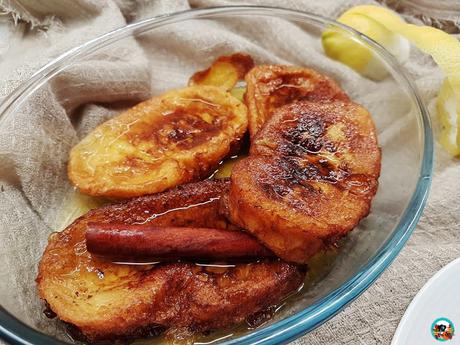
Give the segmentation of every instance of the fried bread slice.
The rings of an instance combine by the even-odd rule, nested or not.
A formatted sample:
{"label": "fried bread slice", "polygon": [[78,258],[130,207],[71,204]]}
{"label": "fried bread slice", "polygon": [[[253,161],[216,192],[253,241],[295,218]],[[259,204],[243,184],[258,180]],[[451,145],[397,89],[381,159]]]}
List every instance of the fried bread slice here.
{"label": "fried bread slice", "polygon": [[196,72],[189,80],[189,85],[212,85],[221,87],[228,91],[235,87],[239,80],[243,80],[245,76],[254,66],[254,61],[250,55],[242,53],[236,53],[226,56],[221,56],[214,61],[210,67],[202,71]]}
{"label": "fried bread slice", "polygon": [[247,128],[247,110],[245,105],[219,87],[211,86],[192,86],[187,88],[174,90],[141,103],[99,126],[71,150],[68,171],[69,179],[84,193],[96,196],[124,198],[160,192],[184,183],[199,180],[208,176],[213,172],[222,159],[232,153],[237,147]]}
{"label": "fried bread slice", "polygon": [[37,279],[39,294],[60,319],[75,326],[89,342],[130,338],[151,333],[158,328],[186,329],[192,332],[199,332],[227,327],[240,322],[249,316],[279,302],[303,283],[304,269],[277,260],[266,262],[240,264],[219,272],[190,263],[176,263],[145,266],[119,265],[91,256],[86,249],[85,242],[86,223],[91,222],[116,222],[128,224],[150,224],[160,226],[187,226],[225,228],[232,228],[227,221],[219,212],[221,195],[228,190],[228,180],[209,180],[185,185],[163,193],[140,197],[126,202],[105,206],[91,211],[78,219],[62,232],[52,234],[39,266],[39,273]]}
{"label": "fried bread slice", "polygon": [[249,130],[252,139],[276,109],[282,106],[296,101],[303,100],[315,102],[338,101],[349,101],[348,97],[335,81],[328,77],[313,70],[303,67],[276,65],[260,65],[253,68],[246,76],[247,90],[245,96],[245,102],[248,106]]}
{"label": "fried bread slice", "polygon": [[252,233],[277,255],[287,261],[305,264],[318,251],[331,244],[354,228],[369,212],[371,201],[377,189],[380,170],[380,155],[375,128],[369,112],[360,105],[350,102],[336,102],[322,103],[301,101],[283,107],[277,110],[253,139],[249,157],[238,162],[232,170],[230,190],[228,198],[229,216],[232,222]]}

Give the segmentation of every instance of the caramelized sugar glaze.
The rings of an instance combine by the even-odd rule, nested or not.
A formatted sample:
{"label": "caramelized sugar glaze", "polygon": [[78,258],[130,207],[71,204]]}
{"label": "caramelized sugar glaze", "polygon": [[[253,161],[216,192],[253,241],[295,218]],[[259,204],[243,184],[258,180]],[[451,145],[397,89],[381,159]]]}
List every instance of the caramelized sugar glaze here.
{"label": "caramelized sugar glaze", "polygon": [[[375,193],[380,166],[380,154],[372,121],[366,110],[352,102],[334,81],[312,70],[290,66],[257,66],[248,73],[254,64],[250,56],[241,54],[218,58],[211,67],[192,76],[188,88],[172,91],[142,103],[99,127],[72,151],[68,177],[86,194],[123,198],[170,190],[93,210],[76,220],[62,232],[52,235],[40,266],[38,281],[41,296],[64,322],[72,323],[89,342],[153,335],[170,328],[175,338],[191,342],[190,334],[222,329],[203,340],[210,340],[244,330],[243,319],[252,327],[257,326],[282,307],[284,298],[304,286],[309,286],[329,272],[337,252],[333,245],[367,214],[372,197]],[[235,265],[209,265],[181,262],[152,265],[115,264],[91,255],[85,246],[85,233],[89,222],[168,227],[203,227],[241,231],[240,227],[252,233],[285,260],[302,264],[297,266],[276,259]],[[228,181],[209,180],[169,189],[174,186],[208,177],[222,159],[238,152],[249,120],[251,143],[249,158],[239,159],[233,170],[231,186]],[[229,93],[246,74],[247,86],[245,100],[249,110]],[[226,163],[215,176],[228,176],[232,169]],[[308,261],[310,269],[306,274],[303,264]]]}
{"label": "caramelized sugar glaze", "polygon": [[99,126],[71,150],[68,170],[70,179],[84,194],[120,198],[125,198],[164,191],[177,185],[206,178],[215,170],[220,161],[237,150],[247,127],[247,111],[245,105],[220,88],[213,86],[193,86],[187,88],[174,90],[141,103]]}
{"label": "caramelized sugar glaze", "polygon": [[311,69],[292,66],[268,65],[261,65],[255,67],[246,75],[247,91],[245,95],[245,102],[248,106],[249,128],[251,138],[253,138],[271,116],[276,109],[284,105],[301,100],[316,102],[343,101],[350,100],[343,90],[330,78]]}
{"label": "caramelized sugar glaze", "polygon": [[254,67],[254,62],[251,56],[243,53],[236,53],[229,56],[222,56],[215,60],[211,66],[205,70],[196,72],[189,80],[189,85],[214,85],[222,87],[229,91],[236,85],[238,81],[244,79],[245,75]]}
{"label": "caramelized sugar glaze", "polygon": [[140,224],[211,227],[225,229],[235,228],[220,214],[220,195],[228,189],[228,180],[208,180],[178,187],[172,191],[138,198],[123,203],[108,205],[92,211],[79,218],[64,231],[51,236],[39,268],[38,282],[40,295],[64,322],[70,322],[81,330],[89,342],[139,334],[139,330],[161,327],[186,328],[194,332],[199,332],[227,327],[241,322],[251,315],[273,305],[301,285],[305,274],[305,269],[276,260],[244,264],[215,269],[199,266],[192,263],[178,263],[141,266],[115,264],[92,256],[85,248],[85,229],[88,222],[113,222],[131,224]]}
{"label": "caramelized sugar glaze", "polygon": [[314,254],[333,243],[353,229],[369,212],[371,201],[377,189],[380,170],[380,152],[372,119],[366,109],[350,101],[319,103],[298,101],[277,110],[253,139],[249,156],[236,164],[232,172],[230,191],[228,199],[230,220],[234,223],[252,233],[278,256],[288,262],[307,263]]}

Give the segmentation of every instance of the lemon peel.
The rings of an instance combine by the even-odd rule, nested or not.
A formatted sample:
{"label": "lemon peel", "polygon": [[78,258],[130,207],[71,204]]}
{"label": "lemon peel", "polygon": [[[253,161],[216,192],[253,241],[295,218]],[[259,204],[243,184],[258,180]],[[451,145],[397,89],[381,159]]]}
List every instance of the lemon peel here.
{"label": "lemon peel", "polygon": [[[432,56],[433,59],[445,74],[446,79],[439,93],[437,101],[437,114],[442,125],[440,141],[444,148],[453,155],[460,155],[460,149],[460,42],[454,37],[441,30],[431,27],[414,25],[406,23],[403,19],[393,12],[385,8],[371,5],[361,5],[352,8],[345,12],[338,20],[343,17],[347,18],[358,15],[365,16],[371,21],[379,23],[394,34],[402,36],[422,51]],[[377,37],[376,41],[380,43]]]}
{"label": "lemon peel", "polygon": [[456,97],[448,80],[446,78],[441,88],[438,97],[436,107],[437,114],[441,124],[441,130],[439,142],[448,152],[454,156],[460,155],[460,113],[458,103],[458,96]]}

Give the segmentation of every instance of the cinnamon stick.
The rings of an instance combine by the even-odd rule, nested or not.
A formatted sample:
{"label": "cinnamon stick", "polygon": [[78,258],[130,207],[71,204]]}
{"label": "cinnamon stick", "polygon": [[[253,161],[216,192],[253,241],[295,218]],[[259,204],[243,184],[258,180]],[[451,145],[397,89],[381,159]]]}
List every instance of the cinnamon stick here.
{"label": "cinnamon stick", "polygon": [[219,261],[244,261],[256,259],[275,257],[273,253],[251,236],[240,231],[207,228],[187,227],[161,227],[149,225],[134,225],[107,223],[88,223],[86,234],[86,245],[89,252],[96,255],[106,257],[116,261],[161,261],[184,260]]}

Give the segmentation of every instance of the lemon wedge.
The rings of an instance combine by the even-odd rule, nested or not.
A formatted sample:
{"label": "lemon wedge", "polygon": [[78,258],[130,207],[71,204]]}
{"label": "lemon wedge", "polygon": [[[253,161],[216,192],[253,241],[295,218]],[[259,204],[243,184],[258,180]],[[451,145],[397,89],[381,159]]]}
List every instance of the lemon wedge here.
{"label": "lemon wedge", "polygon": [[[453,155],[460,155],[460,42],[453,36],[433,27],[419,26],[407,23],[395,13],[383,7],[368,5],[359,5],[348,10],[337,20],[350,26],[361,32],[368,35],[388,49],[400,60],[406,56],[406,51],[393,52],[389,47],[394,40],[399,36],[410,42],[422,51],[430,55],[445,74],[446,79],[439,93],[437,101],[437,113],[442,126],[441,136],[439,140],[445,149]],[[325,40],[332,30],[339,29],[327,29],[323,35],[323,44],[326,54],[348,65],[361,73],[369,68],[371,59],[361,59],[365,65],[358,66],[347,63],[346,59],[340,59],[339,53],[334,53],[338,48],[329,47],[336,42]],[[350,35],[346,36],[343,30],[339,34],[343,36],[340,40],[348,40],[350,48],[358,44]],[[344,42],[340,42],[336,45],[343,48],[347,47]]]}

